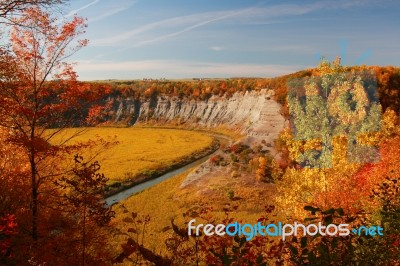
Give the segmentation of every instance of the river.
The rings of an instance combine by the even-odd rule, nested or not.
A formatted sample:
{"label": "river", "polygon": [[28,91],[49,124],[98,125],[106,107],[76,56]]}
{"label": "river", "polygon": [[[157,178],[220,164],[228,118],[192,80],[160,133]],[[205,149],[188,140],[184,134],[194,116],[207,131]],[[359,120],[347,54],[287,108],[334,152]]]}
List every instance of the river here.
{"label": "river", "polygon": [[[184,172],[191,168],[199,165],[206,161],[219,150],[215,151],[215,152],[197,160],[180,168],[171,171],[165,174],[158,177],[142,183],[105,198],[106,205],[110,206],[119,202],[135,194],[155,185],[167,179],[171,178]],[[231,143],[233,140],[227,137],[214,134],[210,134],[222,141],[226,143]]]}

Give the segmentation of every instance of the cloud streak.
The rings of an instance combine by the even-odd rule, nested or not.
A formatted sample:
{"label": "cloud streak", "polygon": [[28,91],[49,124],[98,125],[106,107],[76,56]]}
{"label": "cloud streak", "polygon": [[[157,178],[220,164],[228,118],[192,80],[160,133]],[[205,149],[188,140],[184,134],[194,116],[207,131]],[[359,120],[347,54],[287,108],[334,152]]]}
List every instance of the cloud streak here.
{"label": "cloud streak", "polygon": [[102,20],[106,18],[114,15],[123,11],[127,9],[127,7],[121,7],[114,9],[102,14],[102,15],[92,18],[88,18],[89,22],[93,22]]}
{"label": "cloud streak", "polygon": [[66,16],[66,17],[70,17],[76,14],[81,11],[86,9],[93,5],[94,5],[101,1],[99,0],[95,0],[91,2],[86,5],[83,6],[77,9],[70,11]]}
{"label": "cloud streak", "polygon": [[211,19],[205,20],[190,26],[178,31],[176,31],[172,33],[160,36],[156,38],[144,41],[142,41],[133,46],[127,48],[139,47],[152,43],[157,42],[174,37],[193,30],[197,28],[201,27],[214,22],[236,16],[245,12],[247,11],[245,10],[242,11],[236,12],[219,17],[215,17]]}
{"label": "cloud streak", "polygon": [[[320,10],[327,9],[344,9],[366,4],[365,2],[354,0],[352,1],[323,1],[307,5],[289,4],[283,4],[266,7],[255,6],[237,10],[214,11],[194,14],[185,16],[180,16],[158,21],[140,26],[132,30],[126,31],[113,36],[92,41],[92,45],[97,46],[108,46],[121,45],[125,47],[114,52],[120,52],[130,48],[139,47],[152,43],[159,42],[186,33],[215,22],[231,19],[233,22],[237,22],[245,24],[256,19],[265,20],[264,24],[273,24],[274,22],[269,20],[284,17],[299,16]],[[147,37],[147,39],[133,44],[124,45],[122,42],[130,40],[134,37],[149,32],[156,36],[152,38]],[[166,29],[171,32],[160,36],[158,30]]]}
{"label": "cloud streak", "polygon": [[136,47],[170,38],[193,30],[211,23],[242,15],[254,9],[256,7],[250,7],[238,10],[216,11],[192,14],[193,15],[179,16],[175,17],[151,23],[139,27],[133,30],[127,31],[117,35],[110,37],[94,40],[93,39],[93,44],[98,46],[107,45],[111,45],[128,40],[137,35],[151,31],[156,29],[160,29],[164,28],[171,29],[178,27],[184,27],[183,29],[177,30],[167,34],[159,36],[155,38],[140,42],[133,46]]}
{"label": "cloud streak", "polygon": [[[204,13],[185,16],[176,17],[155,22],[144,25],[129,31],[124,32],[120,34],[110,37],[94,40],[92,41],[97,45],[110,45],[128,40],[137,35],[148,32],[155,29],[170,28],[178,27],[186,25],[186,24],[195,23],[195,24],[173,33],[172,33],[166,35],[175,36],[179,34],[196,28],[210,23],[222,19],[222,18],[209,18],[212,14],[219,15],[215,13],[219,13],[223,18],[231,16],[233,15],[230,11],[229,14],[221,14],[221,12],[210,12],[208,13]],[[166,36],[161,36],[163,37],[155,38],[154,40],[164,39]],[[151,40],[143,42],[144,43],[151,42]]]}
{"label": "cloud streak", "polygon": [[130,1],[127,5],[123,6],[118,6],[120,7],[113,8],[106,12],[96,17],[90,18],[89,16],[89,22],[94,22],[99,21],[111,16],[115,15],[128,9],[136,3],[138,1]]}
{"label": "cloud streak", "polygon": [[216,51],[220,51],[224,50],[224,48],[220,46],[214,46],[210,47],[211,50]]}

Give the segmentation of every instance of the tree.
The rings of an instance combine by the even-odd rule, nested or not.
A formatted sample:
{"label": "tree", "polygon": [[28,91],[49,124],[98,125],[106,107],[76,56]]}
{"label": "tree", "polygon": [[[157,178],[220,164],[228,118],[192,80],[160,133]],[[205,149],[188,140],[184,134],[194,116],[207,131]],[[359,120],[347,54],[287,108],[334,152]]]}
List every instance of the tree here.
{"label": "tree", "polygon": [[[58,25],[55,19],[48,13],[35,6],[22,11],[22,15],[11,19],[14,24],[11,31],[11,51],[3,50],[1,54],[2,70],[0,81],[0,126],[7,129],[7,139],[19,147],[29,161],[30,171],[29,171],[31,191],[31,235],[34,240],[38,240],[38,213],[40,194],[40,186],[55,174],[46,167],[46,159],[58,152],[59,148],[48,143],[62,129],[72,124],[72,118],[64,115],[72,108],[79,110],[79,106],[88,95],[87,87],[77,82],[77,76],[71,65],[63,61],[68,57],[87,44],[87,40],[76,40],[79,35],[83,33],[86,25],[82,18],[74,17],[71,21],[64,24]],[[58,129],[49,133],[48,129],[57,125]]]}
{"label": "tree", "polygon": [[12,14],[21,13],[26,9],[35,6],[48,7],[53,5],[62,3],[64,1],[62,0],[0,0],[0,18],[8,19],[7,20],[8,23],[12,22],[8,20]]}
{"label": "tree", "polygon": [[256,180],[259,181],[265,181],[265,180],[267,176],[267,171],[266,173],[267,166],[267,162],[265,157],[259,157],[258,160],[258,169],[256,171]]}
{"label": "tree", "polygon": [[65,199],[64,206],[73,206],[64,209],[72,214],[79,214],[79,218],[81,226],[82,260],[81,259],[82,265],[86,265],[87,240],[87,228],[90,223],[93,222],[100,226],[104,226],[114,217],[114,213],[110,207],[105,206],[104,199],[103,201],[106,184],[108,180],[103,174],[98,173],[100,166],[97,161],[89,164],[83,160],[83,157],[76,155],[74,159],[75,165],[73,169],[73,177],[65,176],[55,183],[66,192],[64,197]]}
{"label": "tree", "polygon": [[[290,160],[296,162],[295,167],[287,170],[283,178],[278,184],[278,189],[283,195],[278,197],[278,201],[293,208],[297,205],[297,212],[303,212],[302,205],[292,203],[316,204],[323,209],[327,207],[345,207],[337,204],[346,193],[358,188],[351,177],[363,163],[372,163],[379,160],[379,155],[376,143],[360,141],[363,135],[373,134],[381,130],[382,120],[381,109],[378,99],[376,80],[374,74],[368,71],[354,71],[343,67],[337,62],[332,64],[323,60],[311,77],[292,79],[288,81],[288,101],[291,118],[292,133],[286,131],[281,134],[282,142],[286,144]],[[356,196],[353,201],[345,201],[346,203],[357,203],[359,193],[349,193]],[[293,191],[286,191],[289,184]],[[342,197],[332,197],[335,193]],[[352,208],[350,204],[346,207]]]}

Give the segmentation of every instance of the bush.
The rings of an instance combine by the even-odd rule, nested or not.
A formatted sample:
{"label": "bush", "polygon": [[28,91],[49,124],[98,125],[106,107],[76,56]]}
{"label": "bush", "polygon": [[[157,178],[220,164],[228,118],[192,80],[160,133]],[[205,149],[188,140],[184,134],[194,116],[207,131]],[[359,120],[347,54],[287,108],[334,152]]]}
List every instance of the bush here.
{"label": "bush", "polygon": [[230,190],[229,190],[227,193],[228,198],[231,200],[233,200],[235,196],[234,191]]}
{"label": "bush", "polygon": [[210,160],[211,164],[219,166],[224,161],[223,157],[219,155],[216,155],[210,158]]}

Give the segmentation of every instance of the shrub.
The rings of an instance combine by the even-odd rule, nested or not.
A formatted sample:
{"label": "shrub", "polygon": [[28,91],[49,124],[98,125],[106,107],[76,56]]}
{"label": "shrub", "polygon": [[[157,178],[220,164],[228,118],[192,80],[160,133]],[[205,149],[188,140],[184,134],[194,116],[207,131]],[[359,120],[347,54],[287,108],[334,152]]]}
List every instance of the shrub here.
{"label": "shrub", "polygon": [[231,200],[233,200],[235,196],[234,191],[233,190],[229,190],[227,193],[228,198]]}

